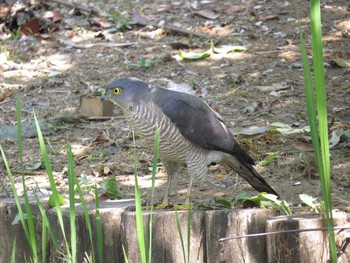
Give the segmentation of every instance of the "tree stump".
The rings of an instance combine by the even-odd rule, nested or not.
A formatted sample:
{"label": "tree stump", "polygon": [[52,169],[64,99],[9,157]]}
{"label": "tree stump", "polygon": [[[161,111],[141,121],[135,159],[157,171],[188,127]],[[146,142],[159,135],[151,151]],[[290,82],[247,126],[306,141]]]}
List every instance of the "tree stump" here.
{"label": "tree stump", "polygon": [[[328,237],[326,231],[314,231],[310,232],[295,232],[270,235],[267,237],[268,263],[322,263],[327,261],[329,252],[328,251]],[[320,228],[324,227],[324,222],[319,215],[307,215],[302,215],[281,216],[269,219],[266,223],[267,225],[267,232],[281,231],[286,230],[311,229]]]}
{"label": "tree stump", "polygon": [[[12,225],[13,220],[18,213],[17,205],[11,197],[6,199],[0,199],[0,229],[1,233],[0,244],[0,263],[11,262],[11,254],[14,240],[16,240],[16,262],[25,262],[26,259],[32,258],[32,252],[30,248],[26,237],[20,219],[16,225]],[[36,202],[32,200],[30,203],[32,211],[34,217],[40,220],[35,220],[35,230],[36,238],[38,246],[37,245],[38,256],[41,257],[41,227],[42,227],[40,219],[41,218],[41,214],[37,206]],[[22,201],[22,208],[25,214],[25,209]]]}
{"label": "tree stump", "polygon": [[[99,210],[100,214],[103,236],[103,256],[104,262],[122,262],[123,252],[122,254],[121,239],[121,213],[127,208],[134,205],[135,200],[114,200],[112,201],[100,202],[100,206]],[[85,262],[86,255],[91,255],[92,251],[91,243],[82,208],[79,203],[76,207],[76,222],[75,224],[77,236],[77,262]],[[62,257],[62,252],[65,252],[63,235],[57,219],[56,210],[53,208],[49,210],[49,219],[56,238],[60,246],[59,250],[50,251],[50,258],[49,262],[59,262],[58,259]],[[93,233],[94,253],[98,263],[97,248],[96,223],[95,217],[96,211],[94,203],[89,203],[88,207]],[[70,243],[70,240],[69,206],[63,206],[62,211],[66,237]],[[51,246],[53,248],[52,243]]]}
{"label": "tree stump", "polygon": [[267,262],[266,240],[265,236],[234,239],[219,242],[219,239],[224,238],[228,238],[243,235],[261,233],[265,232],[265,221],[271,216],[276,215],[276,211],[269,209],[232,209],[234,210],[206,211],[206,226],[205,230],[206,234],[207,263],[220,263],[243,262],[258,263]]}
{"label": "tree stump", "polygon": [[[187,231],[188,221],[188,211],[179,211],[178,216],[181,228],[182,237],[184,242],[185,256],[183,252],[175,215],[175,211],[154,211],[152,219],[153,236],[152,249],[152,262],[159,262],[184,263],[184,255],[186,258],[186,262],[196,263],[197,262],[205,262],[205,235],[204,231],[205,227],[204,216],[204,211],[190,211],[190,250],[189,261],[187,261],[188,253]],[[135,212],[124,212],[122,215],[122,243],[125,249],[130,263],[136,263],[141,262],[136,230],[136,216]],[[143,217],[144,227],[145,233],[148,229],[148,223],[150,212],[144,212]],[[148,253],[148,245],[146,248],[146,253]]]}

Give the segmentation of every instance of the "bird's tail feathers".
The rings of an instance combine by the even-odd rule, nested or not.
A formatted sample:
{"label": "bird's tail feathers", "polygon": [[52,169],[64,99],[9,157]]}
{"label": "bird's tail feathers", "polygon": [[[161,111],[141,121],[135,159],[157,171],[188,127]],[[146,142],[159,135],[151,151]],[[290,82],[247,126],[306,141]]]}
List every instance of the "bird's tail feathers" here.
{"label": "bird's tail feathers", "polygon": [[244,179],[254,188],[258,191],[261,192],[266,192],[270,194],[273,194],[279,197],[279,196],[275,191],[266,181],[254,167],[249,163],[242,162],[235,157],[231,155],[231,158],[227,159],[225,163],[229,166],[236,172]]}

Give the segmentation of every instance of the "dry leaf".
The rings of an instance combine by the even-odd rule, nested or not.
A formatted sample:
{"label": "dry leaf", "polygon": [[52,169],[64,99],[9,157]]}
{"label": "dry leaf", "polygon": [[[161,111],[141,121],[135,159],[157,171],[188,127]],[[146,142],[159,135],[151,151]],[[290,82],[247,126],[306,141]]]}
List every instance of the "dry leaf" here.
{"label": "dry leaf", "polygon": [[131,18],[135,21],[139,23],[147,23],[151,20],[145,16],[137,11],[132,11],[131,16]]}
{"label": "dry leaf", "polygon": [[91,145],[95,143],[108,141],[110,140],[108,136],[105,134],[101,134],[97,136],[91,143]]}
{"label": "dry leaf", "polygon": [[332,63],[334,63],[338,66],[344,68],[349,68],[350,66],[350,60],[340,59],[334,59],[333,58]]}
{"label": "dry leaf", "polygon": [[58,22],[62,20],[63,18],[63,17],[59,12],[55,10],[50,10],[52,11],[45,11],[43,15],[43,18],[48,19],[52,19],[53,22]]}
{"label": "dry leaf", "polygon": [[214,13],[213,11],[209,10],[202,10],[194,12],[196,14],[205,18],[213,20],[218,19],[216,18],[220,17],[220,14]]}
{"label": "dry leaf", "polygon": [[237,13],[244,10],[245,8],[245,6],[243,5],[233,5],[235,6],[231,6],[226,9],[225,9],[224,13],[227,14],[232,14]]}
{"label": "dry leaf", "polygon": [[40,26],[39,25],[39,19],[35,18],[27,22],[23,25],[20,28],[21,33],[25,35],[34,35],[38,33],[39,33]]}

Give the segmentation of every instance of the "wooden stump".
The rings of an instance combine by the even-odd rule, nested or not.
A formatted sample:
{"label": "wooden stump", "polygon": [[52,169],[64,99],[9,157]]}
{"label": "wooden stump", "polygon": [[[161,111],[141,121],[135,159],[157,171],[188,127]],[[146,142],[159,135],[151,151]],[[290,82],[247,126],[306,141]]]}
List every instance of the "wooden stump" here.
{"label": "wooden stump", "polygon": [[[3,263],[11,262],[11,254],[13,245],[13,241],[16,240],[16,262],[25,262],[25,258],[26,259],[32,258],[32,252],[29,246],[20,220],[16,225],[12,225],[13,220],[18,213],[18,210],[14,199],[9,198],[7,199],[0,199],[0,231],[1,235],[0,242],[0,262]],[[35,201],[29,201],[32,209],[33,215],[37,220],[35,220],[35,231],[37,243],[40,244],[37,247],[39,257],[41,257],[41,215]],[[24,206],[22,203],[22,208],[25,214]]]}
{"label": "wooden stump", "polygon": [[[99,208],[103,234],[103,256],[104,262],[122,262],[121,233],[121,213],[127,208],[134,205],[134,200],[115,200],[113,201],[101,202]],[[76,208],[76,224],[75,224],[77,236],[77,262],[83,262],[87,255],[91,255],[92,249],[89,235],[81,205],[77,205]],[[58,259],[62,257],[62,252],[65,253],[64,242],[62,232],[57,219],[56,211],[53,207],[49,212],[49,217],[55,236],[58,241],[60,246],[60,250],[50,252],[50,262],[59,262]],[[96,210],[94,204],[89,204],[88,207],[93,233],[94,252],[96,257],[98,263],[97,250],[96,222],[95,217]],[[66,237],[70,243],[69,211],[69,207],[65,206],[62,209]]]}
{"label": "wooden stump", "polygon": [[260,233],[265,232],[265,223],[268,217],[276,215],[276,211],[268,209],[232,209],[234,210],[206,211],[206,226],[205,230],[206,234],[207,263],[218,263],[243,262],[258,263],[267,262],[266,239],[264,236],[260,237],[254,237],[238,239],[232,239],[219,242],[219,239],[233,237],[242,235]]}
{"label": "wooden stump", "polygon": [[[311,232],[296,232],[276,234],[268,236],[267,240],[268,260],[269,263],[322,263],[327,261],[329,252],[328,251],[328,237],[326,231],[313,231]],[[320,228],[324,227],[324,222],[319,215],[292,215],[290,216],[280,216],[267,220],[267,232],[270,232],[286,230],[311,229]]]}
{"label": "wooden stump", "polygon": [[[156,211],[153,215],[152,223],[153,231],[152,262],[159,262],[184,263],[184,254],[182,250],[181,242],[175,216],[175,212],[171,211],[161,211],[163,212]],[[204,211],[190,211],[190,224],[191,228],[190,233],[190,258],[188,262],[194,263],[197,262],[204,262],[205,254],[205,233],[203,232],[205,227],[204,216]],[[127,254],[130,263],[135,263],[140,262],[140,255],[136,229],[136,216],[135,212],[124,212],[122,215],[122,242]],[[179,211],[178,214],[182,234],[184,242],[186,261],[188,254],[187,230],[188,220],[188,211]],[[144,212],[143,216],[144,226],[144,230],[148,230],[148,221],[150,214],[149,212]]]}

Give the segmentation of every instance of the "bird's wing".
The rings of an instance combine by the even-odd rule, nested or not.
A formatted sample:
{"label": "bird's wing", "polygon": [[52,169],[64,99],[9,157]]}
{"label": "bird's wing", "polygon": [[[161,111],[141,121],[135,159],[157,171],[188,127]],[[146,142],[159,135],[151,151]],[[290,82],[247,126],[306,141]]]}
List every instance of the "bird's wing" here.
{"label": "bird's wing", "polygon": [[194,96],[187,94],[175,92],[162,92],[161,99],[158,98],[155,102],[160,108],[171,120],[179,129],[182,135],[192,142],[197,144],[207,149],[222,151],[234,155],[243,162],[253,165],[255,163],[252,159],[239,145],[235,140],[234,137],[224,123],[220,114],[216,112],[207,104],[205,102]]}

